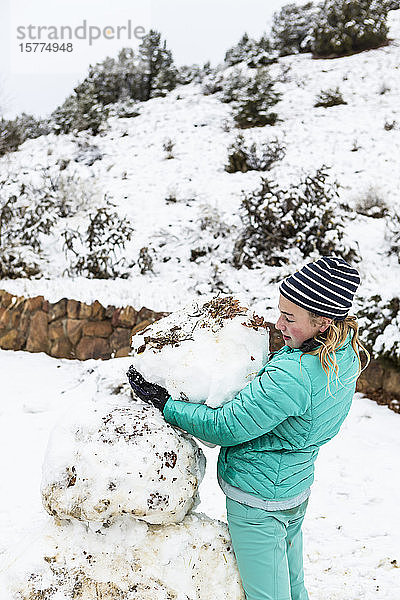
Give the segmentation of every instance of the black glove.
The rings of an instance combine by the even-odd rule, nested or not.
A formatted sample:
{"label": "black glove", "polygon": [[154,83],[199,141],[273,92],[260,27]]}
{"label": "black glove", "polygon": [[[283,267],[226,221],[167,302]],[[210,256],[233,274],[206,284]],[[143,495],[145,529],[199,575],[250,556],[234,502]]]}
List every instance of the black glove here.
{"label": "black glove", "polygon": [[133,390],[138,397],[145,402],[153,404],[158,409],[162,412],[166,403],[170,396],[170,395],[166,389],[156,384],[149,382],[131,365],[126,373],[130,384]]}

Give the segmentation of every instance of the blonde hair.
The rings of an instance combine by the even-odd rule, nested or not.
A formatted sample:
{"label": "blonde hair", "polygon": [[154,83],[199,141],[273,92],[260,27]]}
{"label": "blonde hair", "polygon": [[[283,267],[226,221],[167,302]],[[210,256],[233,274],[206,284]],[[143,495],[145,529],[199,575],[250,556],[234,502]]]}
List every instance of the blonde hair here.
{"label": "blonde hair", "polygon": [[[349,315],[344,320],[332,321],[327,330],[321,335],[314,336],[314,340],[321,345],[316,348],[303,352],[303,354],[310,354],[318,356],[321,364],[328,378],[328,391],[331,370],[336,376],[336,380],[338,379],[339,369],[336,358],[336,350],[340,348],[345,342],[349,332],[353,332],[351,343],[358,359],[358,369],[354,379],[357,379],[363,370],[365,370],[370,361],[370,355],[368,351],[361,342],[358,334],[359,328],[356,316]],[[309,311],[311,322],[316,325],[320,323],[321,317]],[[360,351],[364,352],[366,359],[366,364],[362,366]]]}

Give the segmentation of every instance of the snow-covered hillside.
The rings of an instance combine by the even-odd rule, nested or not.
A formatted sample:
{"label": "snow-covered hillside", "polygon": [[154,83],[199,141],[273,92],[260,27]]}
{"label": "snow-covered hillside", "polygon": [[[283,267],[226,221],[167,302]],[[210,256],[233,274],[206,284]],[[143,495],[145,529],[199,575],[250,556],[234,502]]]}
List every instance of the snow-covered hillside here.
{"label": "snow-covered hillside", "polygon": [[[40,187],[43,169],[53,176],[61,174],[75,174],[83,183],[87,203],[96,206],[105,194],[117,206],[120,217],[132,224],[135,233],[123,252],[129,261],[136,261],[125,280],[92,280],[62,277],[66,264],[61,241],[56,235],[42,240],[47,260],[42,280],[2,280],[2,287],[14,293],[29,295],[42,294],[52,302],[68,295],[88,302],[97,299],[106,304],[146,306],[156,310],[175,310],[199,293],[214,291],[248,292],[252,301],[264,306],[267,286],[272,277],[283,275],[286,268],[235,269],[229,262],[241,224],[238,212],[243,191],[256,189],[263,173],[253,171],[231,174],[225,171],[228,147],[237,136],[229,104],[222,104],[215,95],[203,95],[200,84],[189,84],[175,89],[164,98],[155,98],[141,105],[139,117],[109,120],[110,127],[101,135],[49,135],[25,142],[17,152],[6,155],[0,160],[0,171],[16,177],[18,183],[34,181]],[[313,60],[310,54],[287,56],[271,67],[271,72],[282,80],[276,86],[283,98],[274,108],[281,120],[277,125],[242,130],[246,139],[265,142],[278,137],[286,147],[286,156],[266,174],[282,184],[298,181],[301,175],[312,173],[323,164],[330,166],[330,174],[339,181],[341,199],[353,207],[368,195],[378,197],[390,207],[399,207],[400,171],[397,164],[400,153],[400,11],[390,11],[392,42],[388,46],[339,59]],[[363,282],[360,292],[363,297],[376,292],[389,295],[400,292],[400,267],[395,256],[387,258],[383,219],[374,219],[358,214],[356,220],[348,220],[348,235],[358,242],[362,259],[360,267]],[[347,104],[327,108],[313,107],[318,92],[339,86]],[[136,262],[142,247],[148,248],[153,260],[153,270],[142,274]],[[162,145],[169,139],[173,141],[172,158],[168,159]],[[211,251],[193,261],[191,251],[210,247]],[[94,153],[102,157],[89,166]]]}

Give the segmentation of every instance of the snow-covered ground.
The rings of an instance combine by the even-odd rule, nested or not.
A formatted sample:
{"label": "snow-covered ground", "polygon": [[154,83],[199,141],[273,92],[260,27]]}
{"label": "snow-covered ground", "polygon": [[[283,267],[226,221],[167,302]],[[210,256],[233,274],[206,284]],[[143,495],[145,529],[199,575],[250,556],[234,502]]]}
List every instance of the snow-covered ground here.
{"label": "snow-covered ground", "polygon": [[[399,415],[357,394],[350,413],[337,437],[321,449],[316,466],[316,476],[304,525],[305,547],[305,569],[310,598],[314,600],[376,600],[398,600],[400,579],[400,514],[398,508],[400,497],[396,461],[400,451]],[[6,551],[16,544],[22,551],[29,536],[50,518],[41,505],[39,490],[42,464],[49,433],[58,419],[79,396],[94,393],[97,360],[84,362],[54,359],[43,354],[0,351],[0,375],[3,393],[0,408],[0,436],[1,444],[0,463],[1,483],[0,506],[0,574],[10,566],[6,561]],[[216,481],[217,449],[202,447],[207,459],[206,475],[200,487],[201,504],[196,510],[217,519],[226,520],[224,496]],[[129,358],[110,360],[107,369],[113,364],[122,377]]]}
{"label": "snow-covered ground", "polygon": [[[249,292],[255,302],[262,302],[270,279],[278,274],[277,268],[267,267],[255,270],[237,270],[228,262],[240,227],[238,212],[243,191],[256,189],[263,174],[255,171],[230,174],[226,172],[227,150],[239,131],[234,126],[230,105],[222,103],[215,95],[204,96],[198,83],[179,87],[163,98],[156,98],[140,105],[140,116],[128,119],[111,119],[109,128],[104,135],[91,136],[83,131],[77,138],[72,135],[51,135],[28,141],[17,151],[0,159],[0,172],[16,174],[19,182],[35,180],[40,187],[40,172],[47,167],[51,175],[76,173],[88,191],[88,202],[95,206],[105,193],[117,206],[120,216],[133,224],[135,234],[123,253],[131,260],[137,261],[140,249],[146,247],[154,251],[154,271],[141,274],[137,264],[130,270],[128,279],[98,280],[63,278],[62,273],[66,266],[61,240],[56,236],[42,242],[48,260],[42,280],[1,281],[2,287],[14,293],[28,295],[42,294],[52,302],[66,296],[89,302],[97,299],[104,304],[145,306],[157,310],[176,310],[198,294],[216,290],[220,281],[225,292]],[[331,176],[339,181],[341,199],[354,206],[367,195],[378,197],[392,207],[399,206],[400,171],[398,167],[400,146],[400,11],[390,11],[391,45],[351,56],[332,60],[313,60],[310,54],[283,57],[270,70],[282,80],[276,85],[283,97],[275,108],[281,121],[274,126],[241,130],[246,139],[266,142],[276,137],[286,145],[286,156],[267,174],[281,183],[297,182],[305,173],[312,173],[323,164],[331,167]],[[359,266],[362,276],[361,296],[378,293],[390,296],[400,292],[400,266],[394,256],[387,258],[384,221],[360,216],[347,224],[349,236],[359,243],[362,260]],[[318,92],[339,86],[347,104],[329,108],[313,107]],[[90,166],[74,160],[80,153],[79,141],[97,147],[102,157]],[[190,261],[191,249],[211,245],[215,250],[196,261]],[[169,138],[174,143],[172,159],[167,159],[162,145]],[[214,238],[222,226],[231,230],[225,237]],[[60,172],[59,160],[71,162]],[[393,124],[393,128],[386,131],[384,123]]]}

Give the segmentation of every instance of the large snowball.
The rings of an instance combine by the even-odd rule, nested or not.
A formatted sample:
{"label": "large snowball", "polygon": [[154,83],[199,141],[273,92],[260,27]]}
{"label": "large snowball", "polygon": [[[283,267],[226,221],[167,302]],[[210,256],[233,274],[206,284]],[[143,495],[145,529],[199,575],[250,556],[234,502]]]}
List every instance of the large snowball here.
{"label": "large snowball", "polygon": [[254,314],[248,307],[232,296],[214,297],[202,303],[194,302],[151,325],[140,334],[132,337],[134,353],[132,362],[146,379],[164,386],[174,399],[182,399],[194,402],[203,402],[212,407],[217,407],[231,399],[253,378],[267,360],[269,334],[264,318]]}
{"label": "large snowball", "polygon": [[151,523],[168,523],[181,521],[197,500],[197,490],[204,474],[205,462],[204,455],[193,440],[166,423],[159,411],[150,406],[134,402],[125,397],[97,393],[91,401],[83,402],[57,425],[51,434],[43,466],[42,493],[43,504],[48,512],[57,518],[93,522],[106,527],[121,515],[128,514]]}
{"label": "large snowball", "polygon": [[12,565],[8,572],[7,593],[4,600],[64,600],[68,598],[91,600],[98,598],[105,600],[216,600],[243,600],[244,596],[226,524],[192,512],[181,523],[164,526],[148,525],[140,521],[121,519],[119,523],[110,526],[105,536],[87,530],[79,523],[72,523],[59,526],[49,523],[39,535],[33,536],[31,545],[15,559],[9,558]]}

